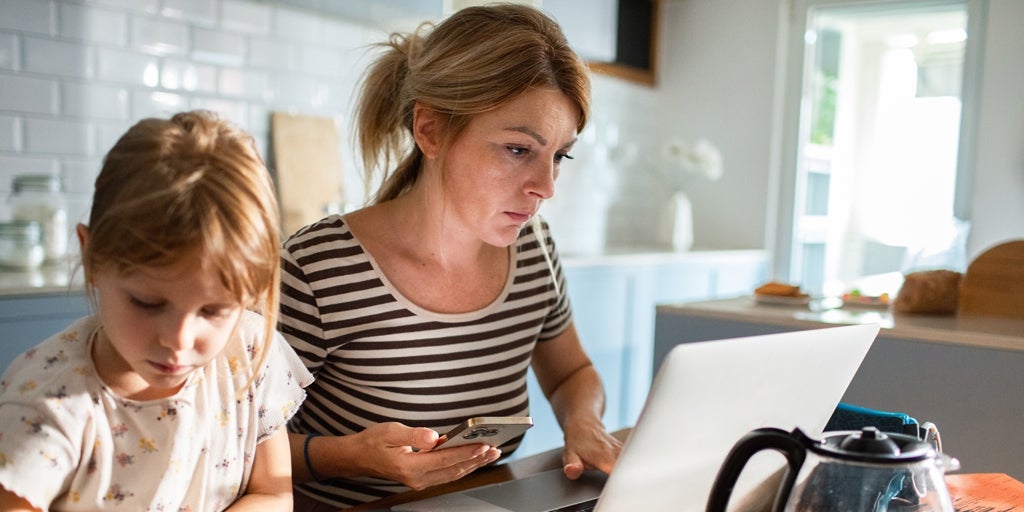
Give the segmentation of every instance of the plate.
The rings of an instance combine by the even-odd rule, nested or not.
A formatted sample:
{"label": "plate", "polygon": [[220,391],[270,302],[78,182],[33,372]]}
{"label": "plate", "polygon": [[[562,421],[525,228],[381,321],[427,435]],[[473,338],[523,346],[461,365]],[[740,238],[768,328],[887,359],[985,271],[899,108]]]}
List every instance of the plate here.
{"label": "plate", "polygon": [[845,297],[841,299],[844,307],[855,308],[872,309],[885,310],[889,309],[891,302],[882,300],[876,297],[869,297],[851,298]]}
{"label": "plate", "polygon": [[786,296],[759,294],[755,294],[753,295],[755,302],[763,304],[795,306],[806,306],[810,303],[811,299],[809,295],[795,296]]}

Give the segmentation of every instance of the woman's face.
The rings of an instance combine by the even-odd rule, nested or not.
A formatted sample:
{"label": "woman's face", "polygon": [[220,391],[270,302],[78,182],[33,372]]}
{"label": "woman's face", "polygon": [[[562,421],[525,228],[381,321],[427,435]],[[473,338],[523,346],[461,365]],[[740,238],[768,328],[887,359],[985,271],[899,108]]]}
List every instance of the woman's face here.
{"label": "woman's face", "polygon": [[186,257],[167,267],[143,267],[124,276],[112,269],[99,270],[91,279],[96,295],[104,333],[98,339],[94,354],[95,365],[105,383],[121,396],[138,399],[150,399],[174,395],[192,372],[203,367],[220,353],[231,338],[243,308],[221,283],[216,273],[200,262],[198,257]]}
{"label": "woman's face", "polygon": [[447,201],[445,210],[456,217],[455,221],[484,242],[503,247],[513,243],[525,223],[536,214],[543,200],[552,197],[560,165],[567,156],[575,141],[579,111],[572,101],[558,90],[537,88],[529,90],[501,108],[475,116],[448,149],[444,158],[443,185]]}

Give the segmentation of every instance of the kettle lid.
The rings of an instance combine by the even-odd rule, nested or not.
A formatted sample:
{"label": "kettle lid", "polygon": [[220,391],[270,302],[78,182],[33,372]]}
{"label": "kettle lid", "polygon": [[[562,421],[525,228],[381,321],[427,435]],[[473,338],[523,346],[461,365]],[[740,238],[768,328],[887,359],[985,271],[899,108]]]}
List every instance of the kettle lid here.
{"label": "kettle lid", "polygon": [[867,426],[858,431],[837,432],[827,435],[822,443],[812,446],[811,450],[820,454],[843,460],[877,463],[902,463],[913,462],[935,458],[936,453],[933,447],[914,436],[883,432],[873,426]]}

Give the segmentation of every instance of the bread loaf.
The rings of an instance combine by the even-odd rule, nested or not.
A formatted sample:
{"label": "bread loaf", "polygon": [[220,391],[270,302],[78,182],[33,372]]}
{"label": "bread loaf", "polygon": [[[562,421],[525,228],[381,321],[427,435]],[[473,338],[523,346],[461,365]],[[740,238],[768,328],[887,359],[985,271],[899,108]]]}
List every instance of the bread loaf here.
{"label": "bread loaf", "polygon": [[800,297],[805,296],[800,287],[798,286],[775,281],[770,281],[756,288],[754,293],[760,295],[782,296],[789,297]]}
{"label": "bread loaf", "polygon": [[951,270],[930,270],[926,271],[911,272],[905,275],[904,282],[893,304],[893,310],[898,313],[941,314],[956,314],[959,298],[959,288],[962,274]]}

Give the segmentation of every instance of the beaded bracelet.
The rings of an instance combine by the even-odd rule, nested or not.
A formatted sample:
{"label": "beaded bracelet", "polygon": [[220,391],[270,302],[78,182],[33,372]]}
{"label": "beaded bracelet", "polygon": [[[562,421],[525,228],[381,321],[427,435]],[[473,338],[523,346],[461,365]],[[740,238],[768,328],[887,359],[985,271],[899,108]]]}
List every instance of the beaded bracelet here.
{"label": "beaded bracelet", "polygon": [[310,433],[306,438],[304,442],[303,453],[304,460],[309,474],[315,482],[321,483],[322,481],[313,468],[309,456],[309,447],[310,443],[313,438],[321,436],[319,433]]}

